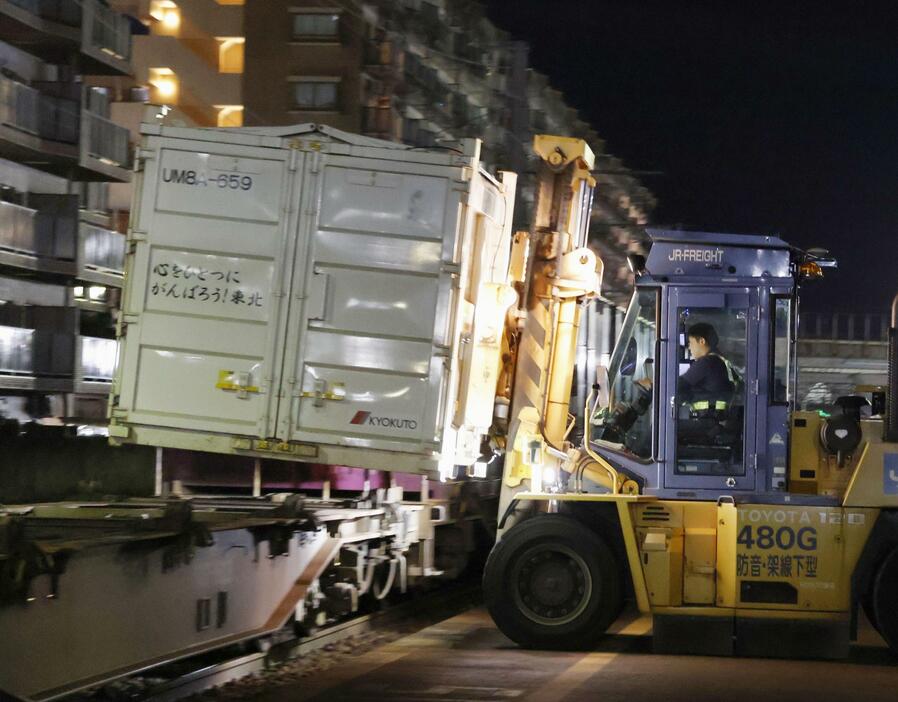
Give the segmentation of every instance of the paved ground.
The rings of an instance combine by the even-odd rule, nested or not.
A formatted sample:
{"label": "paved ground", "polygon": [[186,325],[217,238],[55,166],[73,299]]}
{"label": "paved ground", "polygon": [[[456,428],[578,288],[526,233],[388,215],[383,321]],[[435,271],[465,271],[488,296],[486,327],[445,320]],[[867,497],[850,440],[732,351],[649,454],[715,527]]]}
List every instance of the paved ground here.
{"label": "paved ground", "polygon": [[848,660],[837,662],[659,655],[651,654],[651,619],[625,613],[596,652],[584,653],[527,651],[517,648],[497,630],[482,607],[465,613],[357,657],[335,669],[254,698],[255,702],[311,701],[316,702],[474,702],[504,700],[547,702],[598,700],[605,702],[656,700],[660,702],[694,702],[701,700],[744,702],[850,700],[854,702],[898,701],[898,664],[872,629],[864,629]]}

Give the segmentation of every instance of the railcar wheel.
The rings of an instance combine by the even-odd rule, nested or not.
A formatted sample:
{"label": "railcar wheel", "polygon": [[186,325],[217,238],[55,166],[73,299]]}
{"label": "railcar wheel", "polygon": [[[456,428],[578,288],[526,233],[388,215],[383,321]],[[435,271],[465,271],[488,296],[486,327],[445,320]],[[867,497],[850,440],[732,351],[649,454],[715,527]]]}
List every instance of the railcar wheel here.
{"label": "railcar wheel", "polygon": [[551,649],[583,649],[593,646],[620,612],[622,602],[620,569],[613,553],[602,538],[574,519],[558,515],[546,515],[532,518],[510,529],[496,545],[488,558],[484,574],[484,596],[490,614],[502,632],[521,646]]}
{"label": "railcar wheel", "polygon": [[893,653],[898,654],[898,608],[894,605],[898,597],[898,548],[894,548],[882,563],[877,572],[873,583],[872,602],[875,618],[874,624],[889,646]]}

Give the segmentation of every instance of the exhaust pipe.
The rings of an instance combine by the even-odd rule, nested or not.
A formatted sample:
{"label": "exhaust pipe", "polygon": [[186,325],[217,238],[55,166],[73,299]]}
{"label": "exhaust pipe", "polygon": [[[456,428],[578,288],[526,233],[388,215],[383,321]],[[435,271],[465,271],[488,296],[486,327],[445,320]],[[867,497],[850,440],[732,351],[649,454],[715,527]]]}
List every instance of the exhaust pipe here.
{"label": "exhaust pipe", "polygon": [[891,321],[888,333],[888,361],[886,419],[883,440],[890,442],[898,442],[898,293],[892,302],[891,315]]}

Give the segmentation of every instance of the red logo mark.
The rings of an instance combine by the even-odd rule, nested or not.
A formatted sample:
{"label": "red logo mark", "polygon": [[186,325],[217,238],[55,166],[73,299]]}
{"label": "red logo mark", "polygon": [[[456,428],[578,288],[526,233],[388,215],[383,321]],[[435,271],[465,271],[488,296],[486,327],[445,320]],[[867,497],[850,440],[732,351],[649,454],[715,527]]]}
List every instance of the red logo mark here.
{"label": "red logo mark", "polygon": [[359,425],[364,424],[367,420],[371,413],[368,411],[358,411],[352,419],[350,423],[354,425]]}

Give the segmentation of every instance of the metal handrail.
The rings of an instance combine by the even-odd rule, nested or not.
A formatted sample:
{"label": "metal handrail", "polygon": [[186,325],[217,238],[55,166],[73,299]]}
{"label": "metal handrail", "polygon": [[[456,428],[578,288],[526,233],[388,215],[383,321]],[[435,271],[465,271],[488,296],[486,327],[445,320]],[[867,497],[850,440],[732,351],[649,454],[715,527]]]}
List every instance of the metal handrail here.
{"label": "metal handrail", "polygon": [[803,340],[825,340],[886,342],[888,333],[889,315],[885,312],[855,312],[849,313],[836,312],[832,313],[802,313],[800,320],[799,338]]}
{"label": "metal handrail", "polygon": [[37,210],[7,202],[0,202],[0,247],[20,252],[38,254],[35,220],[37,215]]}
{"label": "metal handrail", "polygon": [[8,326],[0,326],[0,373],[33,374],[33,342],[34,330],[30,329]]}
{"label": "metal handrail", "polygon": [[87,149],[90,155],[118,166],[127,167],[130,155],[129,142],[129,131],[111,120],[89,111],[84,110],[84,114],[87,125],[88,138]]}
{"label": "metal handrail", "polygon": [[89,380],[111,381],[114,375],[117,350],[117,343],[115,339],[111,339],[86,336],[81,336],[80,367],[81,378]]}
{"label": "metal handrail", "polygon": [[85,223],[81,224],[81,265],[123,275],[124,268],[125,246],[125,237],[120,233]]}

